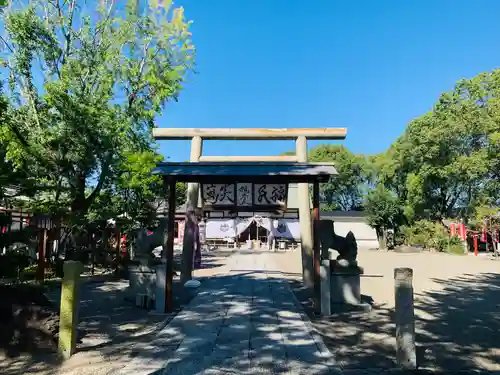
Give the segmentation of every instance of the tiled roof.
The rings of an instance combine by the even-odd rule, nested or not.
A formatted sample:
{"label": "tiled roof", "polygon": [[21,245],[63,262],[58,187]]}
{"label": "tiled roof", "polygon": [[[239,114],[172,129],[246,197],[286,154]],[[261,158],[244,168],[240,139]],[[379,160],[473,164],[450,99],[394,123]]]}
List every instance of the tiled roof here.
{"label": "tiled roof", "polygon": [[152,174],[174,178],[178,181],[190,182],[213,183],[224,183],[236,181],[243,182],[255,182],[257,179],[264,180],[268,183],[308,182],[319,181],[326,181],[333,175],[338,174],[332,163],[314,163],[256,162],[199,162],[195,163],[185,162],[180,163],[169,162],[159,164],[153,169]]}

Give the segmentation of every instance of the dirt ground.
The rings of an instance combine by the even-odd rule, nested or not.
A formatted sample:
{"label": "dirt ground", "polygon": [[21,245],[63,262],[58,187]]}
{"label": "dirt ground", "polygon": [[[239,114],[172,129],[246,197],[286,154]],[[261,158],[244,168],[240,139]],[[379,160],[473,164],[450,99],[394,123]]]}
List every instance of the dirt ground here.
{"label": "dirt ground", "polygon": [[[0,374],[5,375],[33,374],[40,375],[81,375],[94,374],[105,375],[114,371],[127,363],[147,346],[158,330],[165,326],[194,296],[184,293],[177,276],[174,280],[174,300],[175,311],[170,314],[160,314],[135,307],[132,301],[127,300],[128,296],[126,289],[128,285],[128,280],[89,282],[83,284],[80,289],[79,328],[82,337],[77,346],[77,353],[64,363],[59,362],[55,354],[45,351],[30,351],[11,356],[4,352],[0,351]],[[202,268],[194,271],[194,276],[198,278],[209,277],[217,274],[226,272],[224,259],[229,255],[230,251],[214,251],[203,255]],[[56,287],[47,293],[47,297],[58,307],[60,299],[60,288]]]}
{"label": "dirt ground", "polygon": [[402,254],[384,251],[364,250],[358,253],[359,264],[366,271],[361,280],[361,290],[364,300],[373,306],[372,311],[367,313],[360,312],[338,313],[328,318],[317,317],[311,312],[309,295],[300,286],[301,274],[300,252],[276,255],[279,267],[291,280],[296,295],[304,306],[314,325],[339,363],[346,369],[363,368],[390,368],[395,366],[395,327],[393,318],[394,302],[394,267],[411,267],[414,272],[413,284],[414,288],[417,339],[417,359],[420,367],[438,370],[461,370],[465,369],[500,370],[500,260],[492,260],[485,257],[461,256],[436,253],[426,253]]}

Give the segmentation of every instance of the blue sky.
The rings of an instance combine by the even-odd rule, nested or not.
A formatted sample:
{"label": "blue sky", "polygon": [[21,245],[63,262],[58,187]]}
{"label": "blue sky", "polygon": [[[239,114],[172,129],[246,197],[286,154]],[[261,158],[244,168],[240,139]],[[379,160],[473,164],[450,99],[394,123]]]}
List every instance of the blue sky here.
{"label": "blue sky", "polygon": [[[187,18],[193,20],[193,39],[197,49],[197,74],[190,77],[178,103],[169,103],[157,121],[158,127],[348,127],[348,136],[344,143],[352,152],[370,154],[382,152],[401,134],[410,120],[430,110],[441,93],[450,90],[458,79],[494,69],[500,65],[500,2],[496,0],[471,1],[465,0],[357,0],[218,0],[179,0],[174,4],[184,6]],[[294,147],[293,142],[279,141],[248,142],[240,141],[209,141],[204,144],[204,155],[265,155],[278,154]],[[189,141],[160,141],[160,151],[172,161],[183,161],[189,159]],[[320,142],[309,142],[310,147]]]}

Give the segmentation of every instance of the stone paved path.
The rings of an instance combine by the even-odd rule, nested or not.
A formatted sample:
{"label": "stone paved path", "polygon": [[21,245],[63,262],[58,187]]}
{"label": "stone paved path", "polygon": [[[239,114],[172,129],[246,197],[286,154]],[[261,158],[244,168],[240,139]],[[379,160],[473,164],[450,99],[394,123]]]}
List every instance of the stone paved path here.
{"label": "stone paved path", "polygon": [[116,375],[132,374],[137,375],[147,374],[164,375],[183,374],[187,375],[252,374],[331,374],[338,373],[332,356],[321,341],[311,331],[311,326],[294,297],[287,282],[276,277],[272,271],[276,268],[269,253],[262,252],[253,254],[235,253],[227,262],[230,270],[227,274],[204,280],[200,292],[185,309],[174,318],[169,325],[164,328],[146,350],[142,350],[128,365],[119,371]]}

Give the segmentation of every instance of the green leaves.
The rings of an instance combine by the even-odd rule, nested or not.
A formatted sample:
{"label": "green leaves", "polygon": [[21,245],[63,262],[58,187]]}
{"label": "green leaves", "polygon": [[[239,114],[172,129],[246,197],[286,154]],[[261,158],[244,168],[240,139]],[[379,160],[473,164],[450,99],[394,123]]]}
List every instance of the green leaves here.
{"label": "green leaves", "polygon": [[370,225],[375,228],[393,228],[401,224],[401,216],[402,214],[397,196],[382,185],[379,184],[372,190],[368,194],[365,201],[364,207],[367,214],[367,220]]}
{"label": "green leaves", "polygon": [[[10,104],[5,110],[8,121],[1,126],[0,141],[5,147],[4,160],[29,174],[39,184],[38,192],[32,196],[32,204],[60,211],[69,211],[69,215],[83,219],[87,214],[96,216],[101,206],[103,218],[116,213],[112,207],[122,210],[129,209],[139,216],[146,216],[139,206],[154,199],[162,183],[148,174],[159,157],[153,149],[150,131],[154,124],[154,120],[169,100],[177,99],[186,76],[192,67],[195,51],[190,39],[189,22],[185,21],[183,8],[172,9],[169,2],[128,0],[125,9],[112,0],[102,0],[97,11],[83,6],[84,1],[49,2],[38,0],[21,9],[8,8],[3,16],[6,39],[6,47],[2,56],[3,71],[10,80],[7,93]],[[90,9],[92,13],[86,14],[84,9]]]}
{"label": "green leaves", "polygon": [[441,96],[432,111],[412,121],[402,136],[393,144],[389,150],[377,158],[380,182],[398,194],[406,215],[410,221],[424,218],[439,219],[454,215],[460,207],[468,211],[475,198],[498,190],[499,178],[498,172],[499,161],[498,132],[500,128],[500,72],[496,70],[490,73],[484,73],[468,80],[460,80],[452,91]]}
{"label": "green leaves", "polygon": [[370,172],[366,158],[361,155],[355,155],[342,146],[334,145],[321,145],[310,150],[308,160],[312,162],[334,162],[338,175],[331,178],[329,182],[321,185],[321,191],[329,208],[347,211],[361,207],[367,183],[370,177]]}

